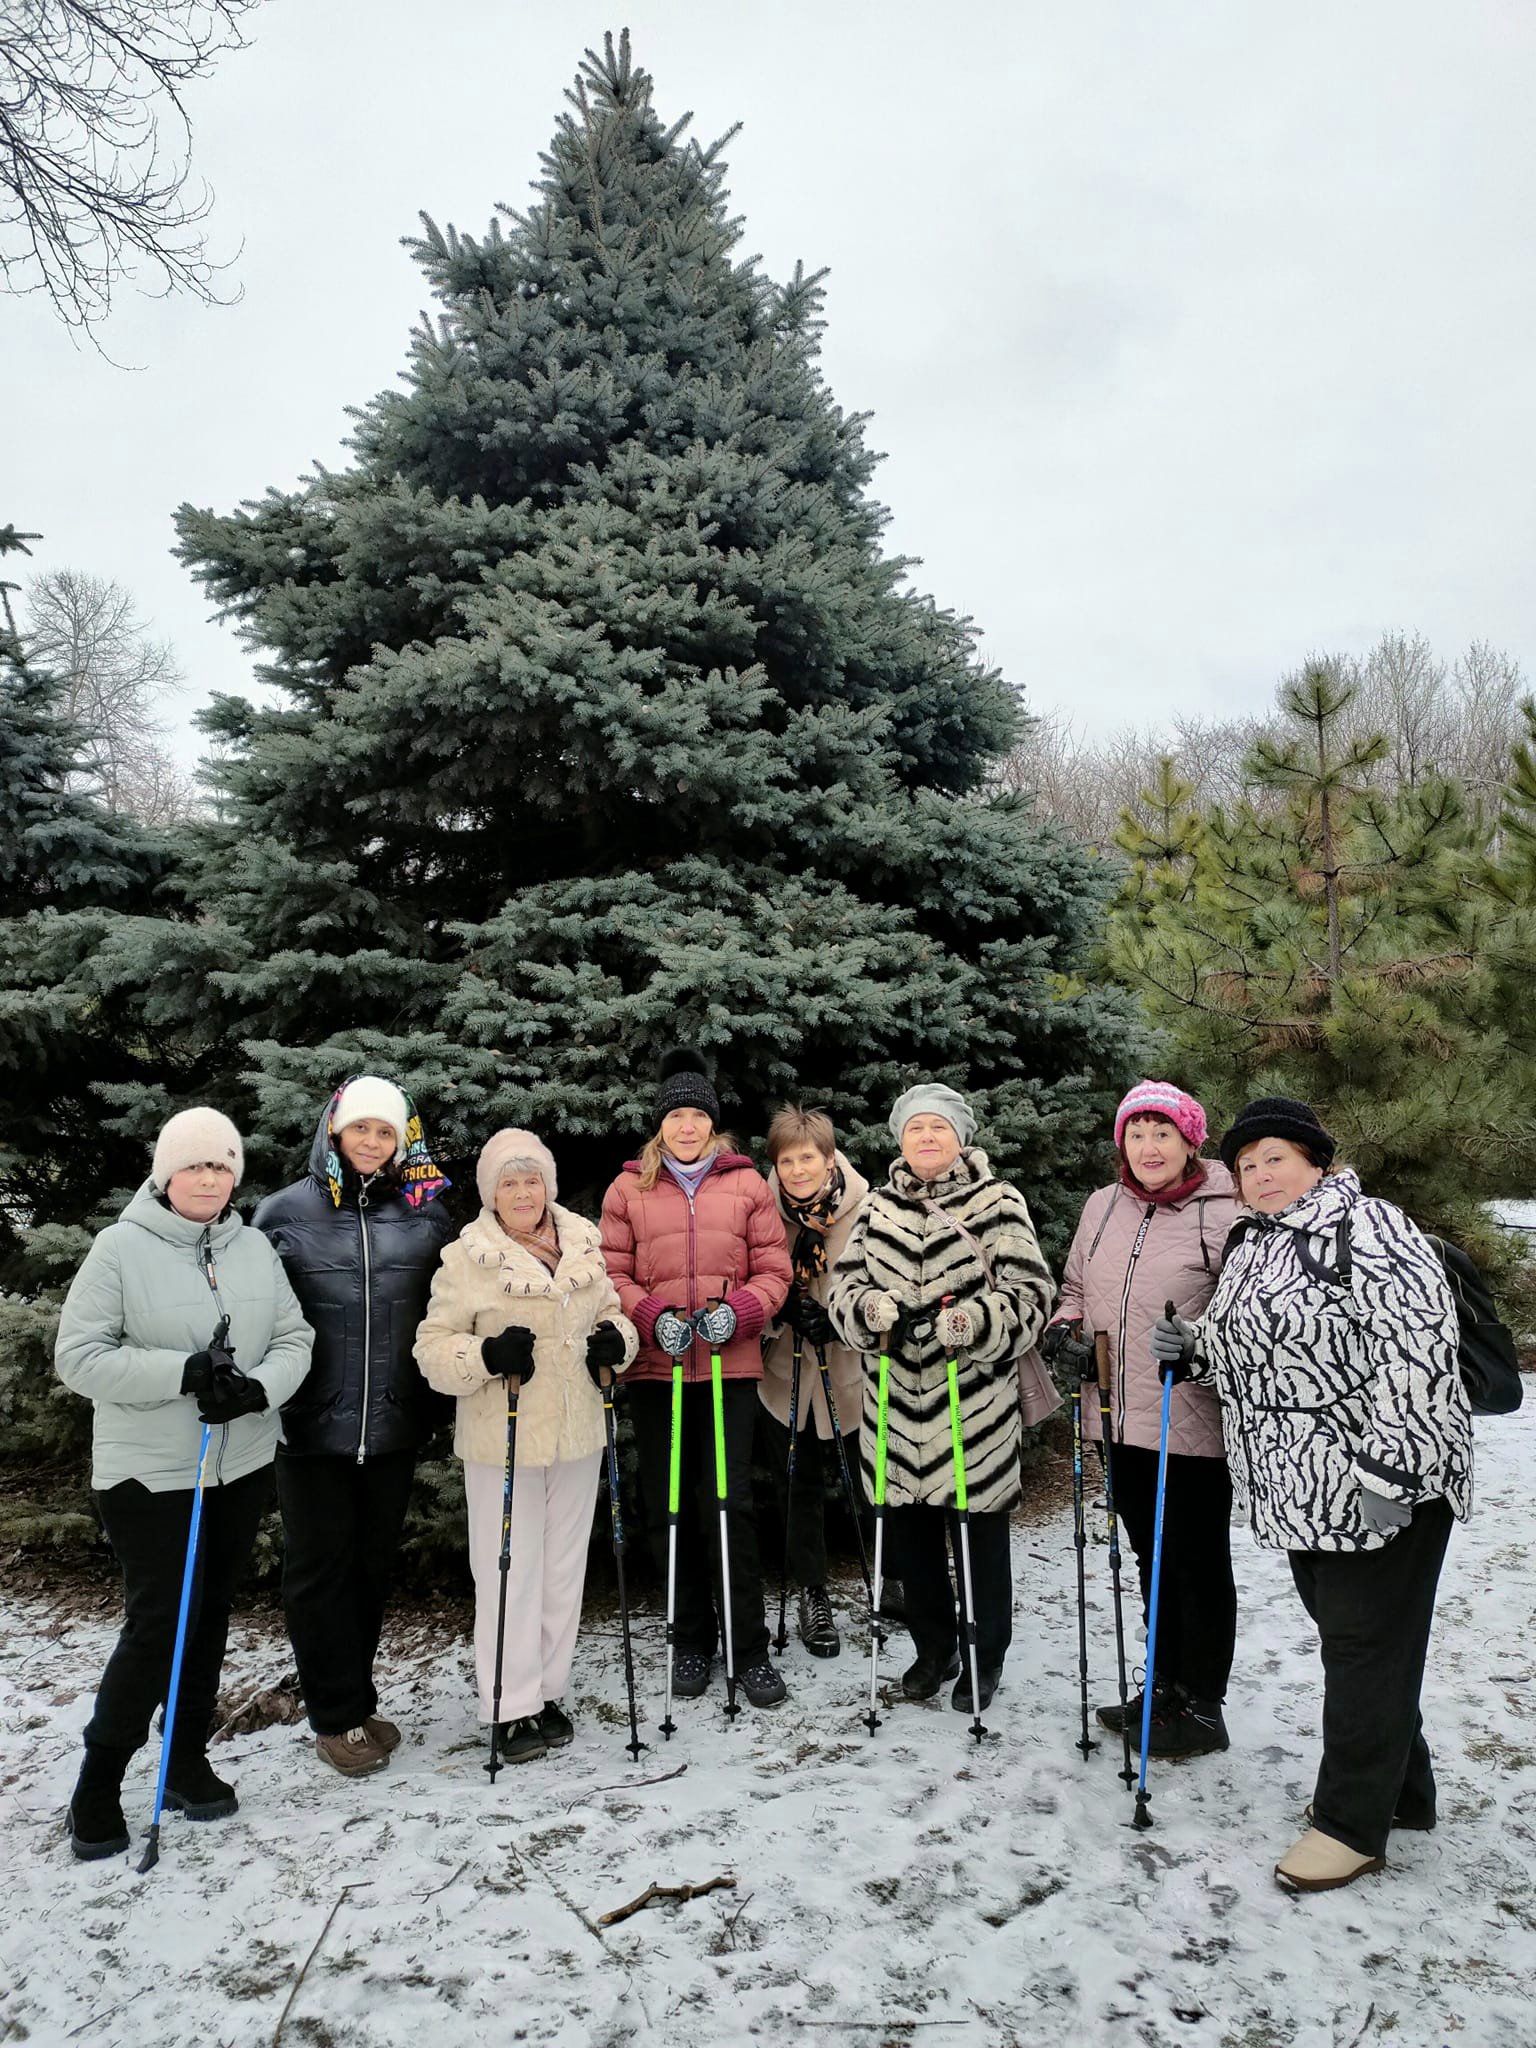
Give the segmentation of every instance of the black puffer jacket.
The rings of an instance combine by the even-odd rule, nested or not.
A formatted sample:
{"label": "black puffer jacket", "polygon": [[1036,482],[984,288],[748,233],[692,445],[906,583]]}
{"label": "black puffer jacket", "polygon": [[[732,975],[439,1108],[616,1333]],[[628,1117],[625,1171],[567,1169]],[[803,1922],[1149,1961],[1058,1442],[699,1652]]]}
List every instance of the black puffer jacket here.
{"label": "black puffer jacket", "polygon": [[419,1448],[452,1407],[429,1389],[415,1363],[413,1345],[443,1248],[457,1233],[441,1199],[413,1208],[393,1184],[380,1175],[366,1186],[348,1166],[339,1207],[333,1202],[326,1174],[330,1103],[322,1110],[306,1177],[262,1200],[252,1220],[276,1248],[315,1339],[311,1369],[299,1392],[282,1410],[284,1442],[288,1454],[364,1457]]}

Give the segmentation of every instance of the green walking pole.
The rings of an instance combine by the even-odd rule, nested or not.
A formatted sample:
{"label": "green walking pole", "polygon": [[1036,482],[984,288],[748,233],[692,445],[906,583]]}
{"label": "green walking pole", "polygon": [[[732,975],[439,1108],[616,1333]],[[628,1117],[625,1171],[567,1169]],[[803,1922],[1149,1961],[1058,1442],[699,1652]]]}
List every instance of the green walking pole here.
{"label": "green walking pole", "polygon": [[879,1357],[877,1389],[877,1420],[872,1508],[874,1521],[874,1555],[871,1594],[871,1634],[869,1702],[865,1723],[872,1736],[881,1723],[876,1710],[879,1652],[883,1638],[881,1604],[883,1588],[883,1557],[886,1490],[888,1400],[890,1360],[883,1350]]}
{"label": "green walking pole", "polygon": [[671,1420],[669,1452],[668,1532],[668,1555],[666,1597],[666,1686],[664,1719],[659,1725],[664,1738],[670,1740],[676,1729],[672,1711],[673,1699],[677,1573],[677,1550],[680,1504],[680,1474],[682,1439],[683,1385],[683,1357],[678,1355],[673,1358]]}
{"label": "green walking pole", "polygon": [[739,1710],[737,1702],[729,1553],[727,1472],[724,1431],[722,1363],[719,1349],[711,1348],[711,1380],[719,1526],[722,1619],[727,1696],[726,1713],[728,1719],[734,1719]]}
{"label": "green walking pole", "polygon": [[958,1360],[951,1356],[947,1362],[947,1371],[954,1480],[956,1517],[959,1530],[963,1617],[971,1682],[973,1718],[969,1733],[980,1743],[987,1733],[980,1717],[977,1633],[969,1535],[969,1519],[963,1438],[958,1381]]}

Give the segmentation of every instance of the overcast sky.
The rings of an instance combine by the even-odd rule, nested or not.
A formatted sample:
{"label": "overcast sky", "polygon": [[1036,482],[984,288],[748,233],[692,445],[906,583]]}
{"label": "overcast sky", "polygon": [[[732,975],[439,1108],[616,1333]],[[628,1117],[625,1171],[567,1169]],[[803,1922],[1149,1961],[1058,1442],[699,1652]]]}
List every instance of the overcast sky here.
{"label": "overcast sky", "polygon": [[842,405],[870,412],[893,548],[924,558],[918,585],[977,620],[986,652],[1042,711],[1066,710],[1088,729],[1257,706],[1308,650],[1364,650],[1388,627],[1420,628],[1444,654],[1485,637],[1536,671],[1532,431],[1536,409],[1535,9],[1528,0],[1050,0],[772,0],[634,0],[610,13],[553,0],[275,0],[256,17],[255,42],[192,96],[196,168],[215,188],[214,247],[238,256],[242,301],[225,309],[123,296],[101,339],[122,370],[72,343],[38,298],[0,301],[6,368],[0,518],[46,535],[35,566],[71,565],[122,580],[181,654],[191,706],[211,688],[242,688],[251,663],[168,552],[178,501],[225,509],[341,456],[346,410],[397,376],[424,288],[399,242],[421,211],[479,232],[499,200],[521,206],[584,46],[627,21],[665,120],[691,109],[702,140],[745,122],[728,155],[733,205],[770,274],[830,267],[826,371]]}

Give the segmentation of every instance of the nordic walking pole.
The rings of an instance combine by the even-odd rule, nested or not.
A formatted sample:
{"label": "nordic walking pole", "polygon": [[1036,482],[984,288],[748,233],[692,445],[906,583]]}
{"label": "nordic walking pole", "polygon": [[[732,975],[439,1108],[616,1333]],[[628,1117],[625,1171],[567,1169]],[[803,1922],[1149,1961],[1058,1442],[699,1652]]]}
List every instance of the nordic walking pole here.
{"label": "nordic walking pole", "polygon": [[[1145,1829],[1153,1825],[1146,1786],[1152,1714],[1157,1622],[1163,1535],[1171,1402],[1173,1379],[1171,1370],[1160,1367],[1162,1391],[1152,1567],[1148,1604],[1147,1644],[1147,1680],[1143,1700],[1140,1767],[1132,1825]],[[1175,1317],[1175,1305],[1169,1300],[1164,1311],[1169,1321]]]}
{"label": "nordic walking pole", "polygon": [[960,1554],[964,1624],[971,1680],[973,1718],[969,1733],[979,1743],[987,1732],[981,1720],[975,1604],[969,1538],[969,1517],[958,1381],[958,1360],[952,1356],[946,1361],[957,1520],[960,1538]]}
{"label": "nordic walking pole", "polygon": [[659,1725],[665,1739],[669,1740],[675,1732],[672,1710],[675,1654],[675,1628],[677,1573],[677,1548],[680,1506],[680,1473],[683,1413],[683,1361],[680,1355],[673,1359],[670,1439],[669,1443],[668,1552],[666,1599],[666,1683],[664,1719]]}
{"label": "nordic walking pole", "polygon": [[1082,1384],[1080,1378],[1073,1386],[1071,1400],[1074,1534],[1076,1557],[1076,1580],[1080,1714],[1080,1733],[1077,1745],[1085,1760],[1097,1745],[1090,1737],[1089,1730],[1085,1555],[1086,1541],[1083,1464]]}
{"label": "nordic walking pole", "polygon": [[493,1784],[502,1765],[498,1745],[498,1732],[500,1727],[506,1605],[510,1565],[512,1508],[515,1466],[515,1452],[520,1381],[516,1376],[507,1377],[507,1435],[505,1459],[501,1538],[498,1564],[499,1584],[493,1681],[493,1704],[489,1756],[484,1766]]}
{"label": "nordic walking pole", "polygon": [[859,1506],[854,1490],[846,1443],[841,1427],[824,1346],[817,1344],[817,1362],[846,1500],[858,1543],[861,1567],[867,1595],[873,1609],[873,1591],[868,1557],[860,1519]]}
{"label": "nordic walking pole", "polygon": [[[1101,1426],[1100,1444],[1104,1469],[1106,1511],[1112,1584],[1123,1758],[1119,1775],[1128,1788],[1134,1784],[1136,1775],[1132,1767],[1129,1728],[1129,1701],[1125,1648],[1119,1526],[1114,1493],[1108,1333],[1097,1332],[1094,1339]],[[1146,1689],[1149,1693],[1154,1682],[1150,1665],[1146,1675]]]}
{"label": "nordic walking pole", "polygon": [[871,1594],[871,1656],[868,1712],[864,1719],[871,1736],[881,1723],[876,1709],[879,1651],[882,1640],[881,1600],[883,1588],[883,1555],[886,1488],[888,1396],[890,1362],[888,1353],[883,1350],[879,1355],[877,1390],[877,1421],[872,1509],[874,1518],[874,1561]]}
{"label": "nordic walking pole", "polygon": [[793,1507],[793,1491],[799,1430],[799,1412],[803,1347],[801,1333],[797,1330],[793,1334],[790,1409],[790,1430],[787,1461],[785,1504],[785,1523],[778,1630],[774,1645],[777,1652],[782,1653],[787,1643],[786,1619],[790,1540],[790,1523]]}
{"label": "nordic walking pole", "polygon": [[736,1699],[736,1681],[729,1559],[728,1512],[728,1490],[724,1427],[722,1363],[718,1346],[711,1345],[711,1379],[721,1566],[721,1599],[727,1697],[726,1718],[733,1721],[739,1711]]}
{"label": "nordic walking pole", "polygon": [[[186,1639],[204,1496],[204,1473],[211,1440],[211,1424],[203,1422],[172,1661],[165,1701],[161,1749],[151,1822],[144,1851],[136,1870],[144,1875],[158,1864],[160,1829]],[[228,1316],[220,1327],[227,1337]]]}
{"label": "nordic walking pole", "polygon": [[635,1761],[646,1746],[638,1737],[636,1698],[630,1619],[624,1567],[625,1540],[622,1519],[614,1402],[616,1379],[612,1367],[605,1367],[602,1389],[612,1540],[619,1603],[624,1667],[631,1735],[625,1746]]}

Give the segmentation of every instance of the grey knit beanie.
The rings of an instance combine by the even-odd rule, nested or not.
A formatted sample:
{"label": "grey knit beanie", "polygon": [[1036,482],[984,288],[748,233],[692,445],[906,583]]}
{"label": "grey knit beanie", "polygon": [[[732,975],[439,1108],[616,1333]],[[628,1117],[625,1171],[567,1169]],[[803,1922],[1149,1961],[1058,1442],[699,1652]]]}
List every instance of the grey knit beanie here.
{"label": "grey knit beanie", "polygon": [[962,1146],[969,1146],[977,1129],[976,1118],[965,1100],[957,1091],[941,1083],[925,1082],[915,1085],[899,1097],[890,1114],[889,1127],[899,1146],[905,1125],[915,1116],[926,1113],[937,1114],[952,1125]]}

